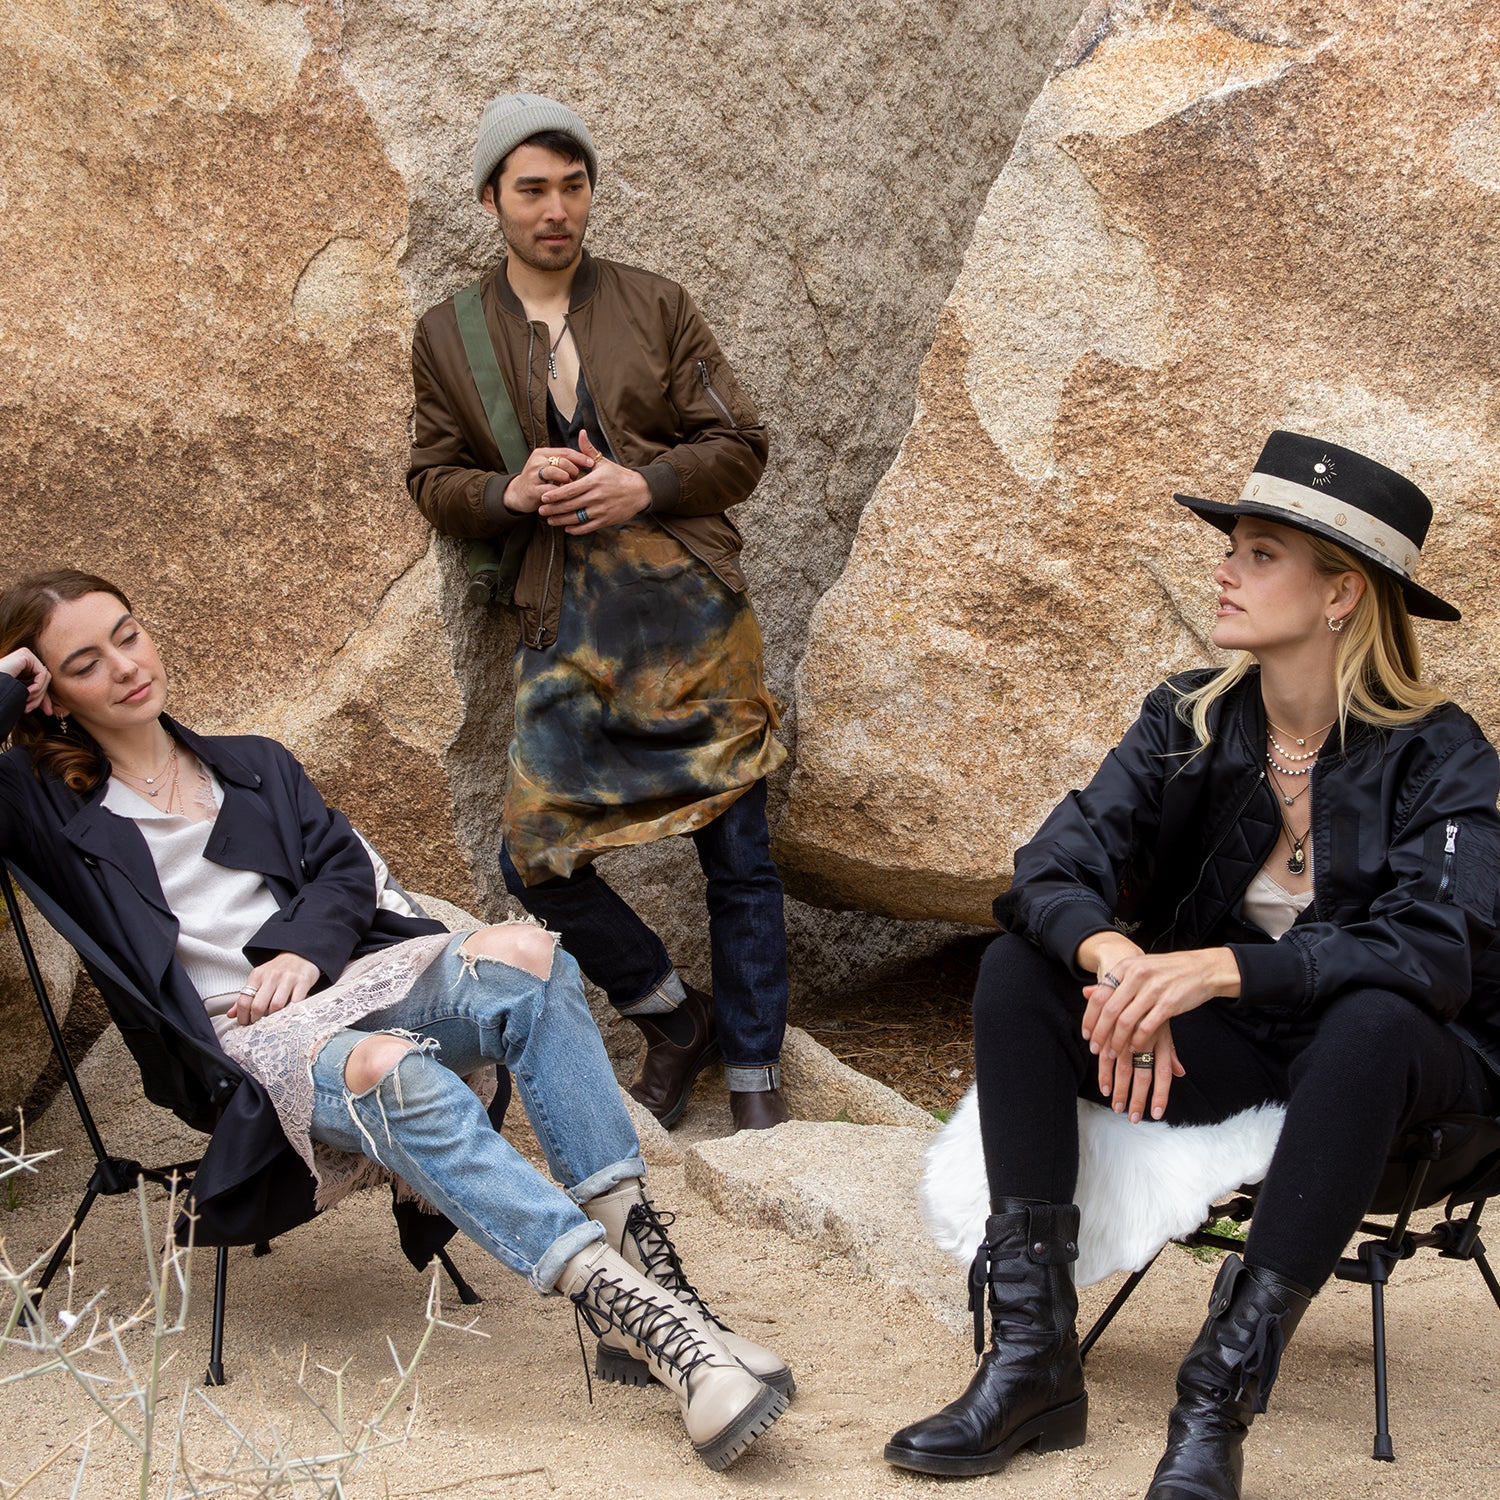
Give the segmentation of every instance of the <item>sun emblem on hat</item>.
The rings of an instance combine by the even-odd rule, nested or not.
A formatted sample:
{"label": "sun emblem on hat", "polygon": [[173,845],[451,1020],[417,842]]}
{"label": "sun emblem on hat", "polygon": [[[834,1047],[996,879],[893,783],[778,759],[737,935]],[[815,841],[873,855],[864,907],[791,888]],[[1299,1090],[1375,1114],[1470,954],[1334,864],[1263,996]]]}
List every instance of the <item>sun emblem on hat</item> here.
{"label": "sun emblem on hat", "polygon": [[1328,486],[1336,475],[1336,467],[1326,453],[1319,460],[1313,464],[1313,485],[1320,487]]}

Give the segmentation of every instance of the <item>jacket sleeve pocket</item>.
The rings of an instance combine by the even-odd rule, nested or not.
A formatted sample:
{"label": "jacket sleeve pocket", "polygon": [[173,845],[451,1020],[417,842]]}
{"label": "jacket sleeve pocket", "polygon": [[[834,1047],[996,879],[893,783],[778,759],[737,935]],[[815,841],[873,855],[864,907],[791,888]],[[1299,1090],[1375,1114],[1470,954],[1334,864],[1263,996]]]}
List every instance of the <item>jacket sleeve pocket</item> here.
{"label": "jacket sleeve pocket", "polygon": [[1434,827],[1432,856],[1437,872],[1437,901],[1459,906],[1486,926],[1495,923],[1497,887],[1500,882],[1500,837],[1494,829],[1453,818]]}

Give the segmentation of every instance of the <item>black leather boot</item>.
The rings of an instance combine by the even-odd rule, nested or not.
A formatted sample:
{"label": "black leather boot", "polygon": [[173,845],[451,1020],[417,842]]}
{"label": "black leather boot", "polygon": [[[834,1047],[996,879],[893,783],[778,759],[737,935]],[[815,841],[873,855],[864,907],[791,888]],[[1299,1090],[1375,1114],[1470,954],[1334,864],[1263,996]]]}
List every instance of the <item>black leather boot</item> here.
{"label": "black leather boot", "polygon": [[[1043,1452],[1079,1446],[1086,1438],[1087,1402],[1075,1325],[1078,1302],[1070,1268],[1078,1254],[1079,1209],[1013,1198],[998,1202],[970,1271],[970,1297],[979,1367],[964,1394],[937,1413],[897,1432],[885,1447],[884,1458],[892,1465],[938,1475],[967,1476],[995,1472],[1017,1449],[1030,1445]],[[991,1343],[983,1350],[983,1318],[986,1299],[991,1322]]]}
{"label": "black leather boot", "polygon": [[1178,1400],[1170,1416],[1166,1451],[1155,1472],[1146,1500],[1240,1500],[1243,1468],[1243,1442],[1254,1415],[1265,1411],[1284,1348],[1310,1303],[1312,1292],[1260,1268],[1245,1265],[1237,1255],[1228,1255],[1211,1293],[1208,1318],[1178,1372]]}

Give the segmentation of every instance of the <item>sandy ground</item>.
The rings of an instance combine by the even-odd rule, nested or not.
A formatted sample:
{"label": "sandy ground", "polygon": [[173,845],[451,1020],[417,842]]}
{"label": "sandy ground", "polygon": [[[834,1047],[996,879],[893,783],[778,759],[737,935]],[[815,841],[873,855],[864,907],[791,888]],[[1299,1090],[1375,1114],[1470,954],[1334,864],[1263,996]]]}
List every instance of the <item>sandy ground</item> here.
{"label": "sandy ground", "polygon": [[[736,1328],[776,1346],[795,1368],[800,1388],[790,1412],[725,1475],[712,1474],[690,1451],[668,1393],[599,1385],[589,1405],[570,1306],[536,1294],[464,1242],[455,1242],[462,1266],[486,1301],[473,1311],[476,1335],[439,1329],[422,1364],[409,1441],[368,1459],[347,1492],[371,1500],[433,1495],[525,1497],[932,1495],[952,1484],[890,1470],[879,1456],[889,1431],[957,1394],[970,1368],[968,1352],[919,1302],[773,1231],[732,1225],[692,1198],[677,1167],[653,1174],[657,1199],[681,1210],[677,1238],[698,1284]],[[1449,1500],[1500,1495],[1500,1318],[1473,1267],[1426,1259],[1402,1268],[1390,1302],[1396,1464],[1372,1463],[1367,1293],[1336,1285],[1317,1302],[1288,1356],[1273,1404],[1251,1437],[1247,1497],[1433,1496]],[[409,1351],[422,1333],[425,1284],[400,1258],[381,1197],[371,1195],[287,1236],[262,1260],[240,1250],[231,1255],[226,1387],[215,1395],[238,1426],[316,1451],[328,1442],[294,1388],[304,1349],[313,1366],[346,1366],[352,1412],[368,1411],[392,1371],[384,1340]],[[1091,1439],[1072,1454],[1018,1457],[1003,1474],[965,1485],[965,1493],[1022,1497],[1140,1496],[1157,1458],[1176,1362],[1198,1326],[1214,1267],[1171,1249],[1091,1358]],[[12,1483],[88,1424],[90,1408],[60,1375],[0,1387],[0,1475]],[[137,1206],[123,1198],[99,1205],[84,1232],[75,1274],[79,1287],[106,1287],[109,1307],[125,1312],[144,1287]],[[169,1409],[200,1381],[209,1328],[208,1257],[202,1254],[189,1328],[163,1381]],[[34,1253],[55,1233],[71,1205],[61,1196],[0,1213],[0,1227],[14,1257]],[[97,1440],[80,1496],[116,1499],[136,1492],[136,1468],[123,1443]],[[201,1410],[187,1421],[192,1455],[208,1464],[227,1454],[229,1442]],[[27,1488],[26,1495],[69,1495],[68,1460]],[[1085,1313],[1101,1306],[1109,1287],[1085,1292]],[[16,1364],[0,1355],[0,1376]]]}

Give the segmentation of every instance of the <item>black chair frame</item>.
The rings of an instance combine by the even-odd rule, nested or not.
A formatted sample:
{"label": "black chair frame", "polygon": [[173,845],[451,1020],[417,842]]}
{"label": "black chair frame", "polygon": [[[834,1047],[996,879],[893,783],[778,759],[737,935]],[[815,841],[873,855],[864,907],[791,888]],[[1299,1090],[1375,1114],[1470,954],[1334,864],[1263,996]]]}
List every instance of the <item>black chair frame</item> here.
{"label": "black chair frame", "polygon": [[[1500,1286],[1480,1237],[1481,1217],[1488,1198],[1500,1190],[1500,1120],[1471,1115],[1431,1123],[1411,1132],[1390,1164],[1370,1214],[1360,1224],[1357,1233],[1365,1237],[1335,1266],[1335,1279],[1369,1285],[1372,1299],[1372,1346],[1376,1419],[1372,1458],[1392,1462],[1395,1454],[1389,1426],[1385,1287],[1396,1265],[1425,1249],[1435,1249],[1441,1258],[1474,1262],[1499,1310]],[[1242,1252],[1245,1241],[1213,1227],[1225,1220],[1244,1225],[1256,1208],[1255,1188],[1247,1187],[1228,1200],[1211,1208],[1204,1224],[1177,1242],[1189,1248],[1206,1247],[1228,1252]],[[1143,1268],[1129,1275],[1080,1343],[1081,1356],[1085,1358],[1161,1255],[1160,1250]],[[1443,1217],[1424,1233],[1411,1230],[1412,1215],[1445,1201]],[[1457,1181],[1450,1172],[1448,1186],[1434,1192],[1428,1187],[1433,1171],[1458,1158]],[[1377,1219],[1393,1216],[1389,1224]],[[1454,1217],[1464,1207],[1468,1214]]]}
{"label": "black chair frame", "polygon": [[[134,1192],[140,1180],[156,1184],[170,1192],[188,1189],[201,1157],[153,1168],[107,1151],[70,1056],[20,909],[12,882],[19,885],[47,922],[74,948],[85,968],[97,979],[102,974],[109,982],[140,999],[138,989],[79,926],[49,897],[10,862],[0,862],[0,890],[55,1056],[96,1163],[71,1222],[55,1248],[34,1290],[33,1304],[39,1304],[66,1258],[97,1199]],[[210,1351],[204,1382],[208,1387],[225,1384],[223,1356],[229,1245],[216,1246]],[[483,1301],[460,1273],[444,1247],[433,1252],[453,1284],[462,1304],[473,1305]],[[269,1241],[255,1243],[251,1253],[258,1258],[271,1252]]]}

